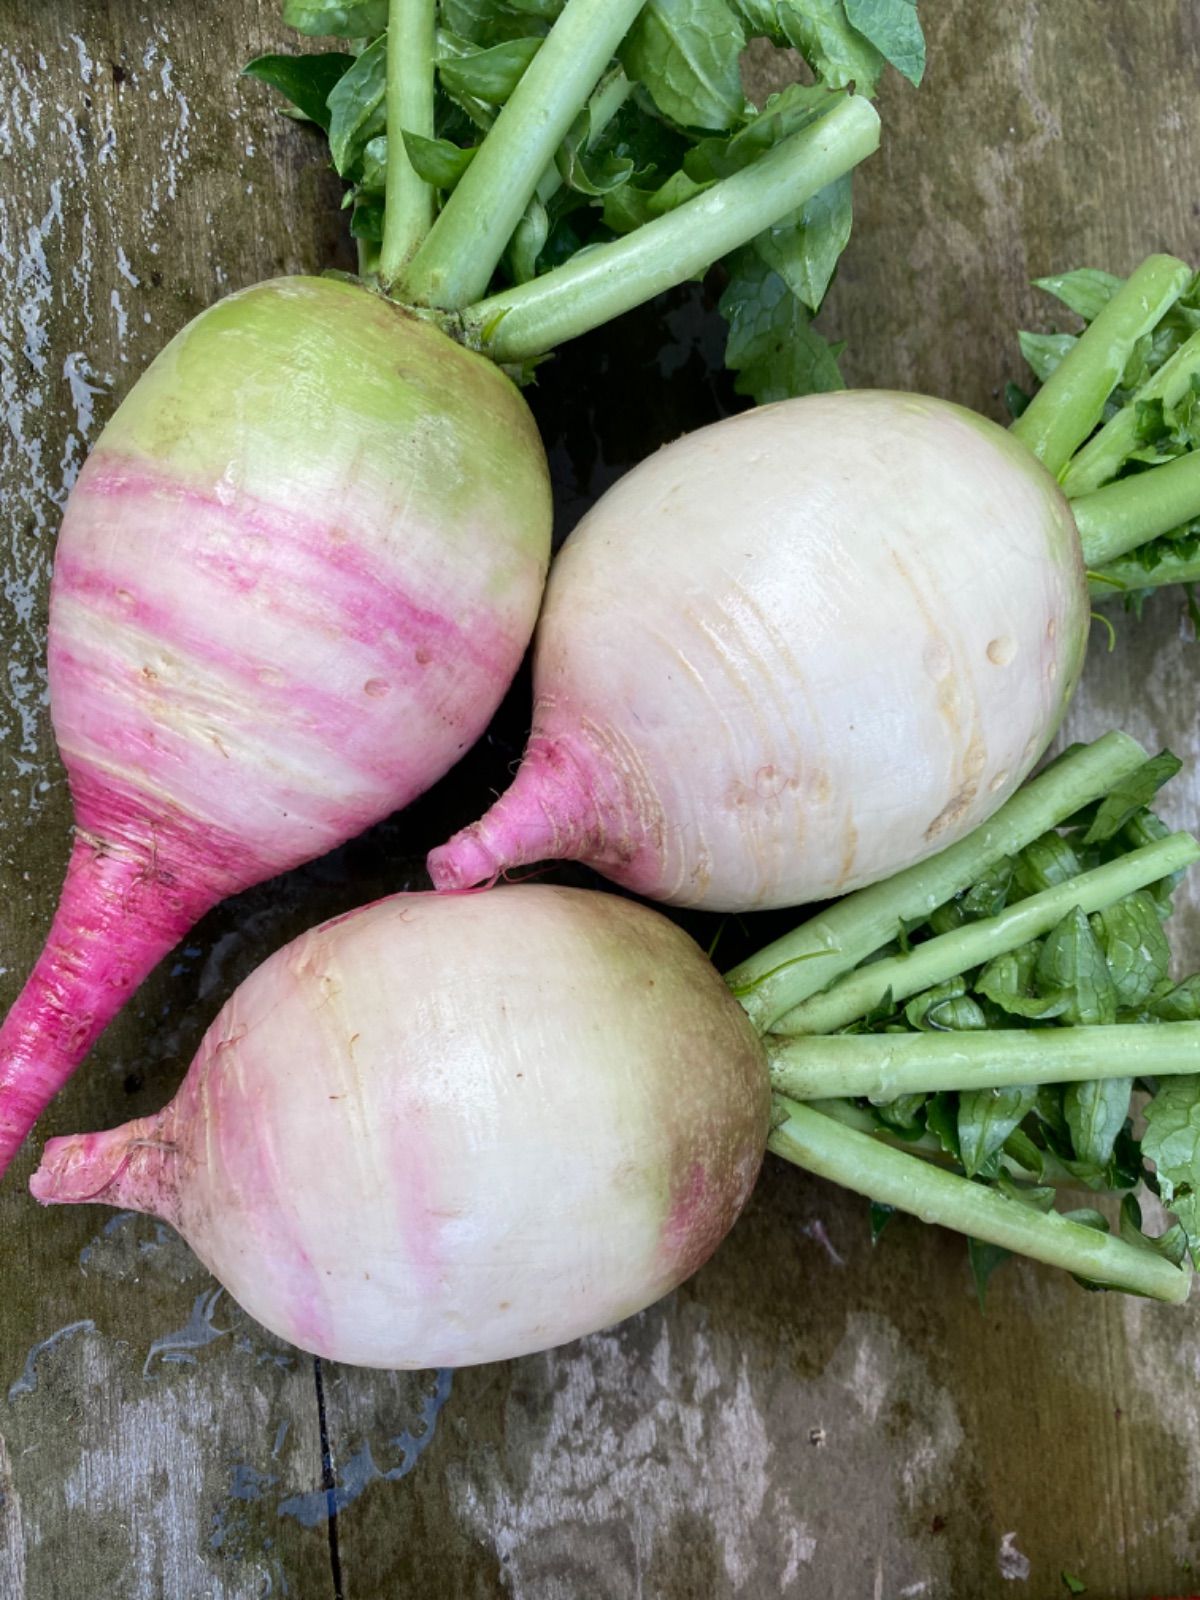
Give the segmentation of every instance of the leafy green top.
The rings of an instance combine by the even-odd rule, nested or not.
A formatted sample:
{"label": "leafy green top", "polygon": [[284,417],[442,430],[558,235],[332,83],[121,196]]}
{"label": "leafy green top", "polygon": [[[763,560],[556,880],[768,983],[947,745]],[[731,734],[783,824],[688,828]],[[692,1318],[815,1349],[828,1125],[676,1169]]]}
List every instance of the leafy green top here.
{"label": "leafy green top", "polygon": [[[526,208],[500,263],[493,288],[526,283],[594,244],[626,234],[694,197],[824,114],[848,92],[871,96],[888,62],[916,85],[925,69],[925,47],[914,0],[648,0]],[[310,54],[261,56],[245,69],[286,95],[293,113],[325,130],[335,168],[349,186],[346,197],[364,276],[372,273],[383,237],[388,138],[403,137],[409,162],[442,204],[458,183],[562,8],[563,0],[438,0],[435,138],[388,128],[386,104],[387,0],[284,0],[284,22],[304,33],[350,40],[344,48]],[[851,185],[847,176],[724,261],[726,285],[719,305],[729,324],[728,364],[737,371],[737,389],[760,401],[842,386],[835,353],[811,326],[851,230]],[[799,52],[813,82],[790,85],[759,110],[746,101],[741,80],[742,52],[755,37]]]}
{"label": "leafy green top", "polygon": [[[1136,342],[1119,383],[1107,402],[1101,428],[1076,454],[1062,477],[1064,491],[1073,499],[1192,453],[1200,444],[1200,277],[1199,273],[1152,330]],[[1094,575],[1093,588],[1098,597],[1121,594],[1127,607],[1138,613],[1151,589],[1169,583],[1186,584],[1193,621],[1200,632],[1200,611],[1190,585],[1200,578],[1200,518],[1193,518],[1147,542]],[[1034,281],[1089,327],[1125,280],[1098,269],[1085,268]],[[1044,383],[1081,338],[1076,332],[1058,330],[1044,333],[1019,332],[1020,349],[1039,384]],[[1012,415],[1021,416],[1032,395],[1010,383],[1005,396]]]}
{"label": "leafy green top", "polygon": [[[1053,1207],[1056,1184],[1120,1194],[1119,1233],[1181,1263],[1187,1253],[1200,1264],[1200,1076],[1133,1079],[1129,1076],[1066,1084],[906,1095],[881,1103],[858,1102],[858,1110],[883,1134],[924,1149],[966,1176],[1043,1211]],[[841,1031],[850,1033],[965,1032],[1135,1023],[1148,1024],[1200,1020],[1200,974],[1173,982],[1164,924],[1171,914],[1174,878],[1129,895],[1091,917],[1076,907],[1047,934],[897,1005],[887,997],[875,1011]],[[871,957],[880,960],[982,918],[1166,836],[1169,830],[1146,805],[1181,764],[1165,751],[1119,782],[1105,798],[992,868],[983,878],[921,922],[901,929],[896,941]],[[1135,1190],[1141,1182],[1173,1211],[1177,1222],[1158,1238],[1147,1239]],[[980,1294],[1006,1252],[971,1242],[971,1260]],[[1066,1214],[1106,1231],[1109,1224],[1099,1211],[1088,1209]],[[1144,1132],[1136,1133],[1135,1090],[1145,1091]],[[877,1206],[872,1221],[877,1234],[890,1214]]]}

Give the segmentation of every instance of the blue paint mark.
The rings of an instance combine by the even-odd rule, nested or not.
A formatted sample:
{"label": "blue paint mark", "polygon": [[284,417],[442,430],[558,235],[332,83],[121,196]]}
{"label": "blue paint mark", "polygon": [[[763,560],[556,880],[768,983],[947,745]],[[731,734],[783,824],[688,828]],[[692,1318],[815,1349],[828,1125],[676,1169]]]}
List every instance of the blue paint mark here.
{"label": "blue paint mark", "polygon": [[230,1332],[228,1328],[216,1328],[211,1321],[217,1304],[224,1290],[219,1286],[213,1290],[201,1293],[194,1302],[191,1317],[185,1326],[154,1340],[144,1363],[143,1374],[146,1379],[152,1377],[151,1366],[156,1356],[164,1362],[197,1364],[195,1351],[205,1347]]}
{"label": "blue paint mark", "polygon": [[22,1374],[13,1382],[8,1391],[8,1401],[13,1401],[23,1395],[35,1392],[38,1386],[37,1365],[38,1358],[42,1352],[53,1348],[69,1337],[82,1332],[96,1332],[95,1321],[87,1319],[64,1326],[33,1347],[28,1353]]}
{"label": "blue paint mark", "polygon": [[103,1238],[109,1237],[122,1228],[131,1220],[135,1219],[140,1214],[132,1211],[119,1212],[108,1221],[103,1228],[100,1235],[94,1239],[80,1252],[79,1261],[80,1266],[85,1269],[97,1246]]}
{"label": "blue paint mark", "polygon": [[277,1432],[275,1442],[272,1451],[272,1457],[276,1459],[279,1457],[285,1439],[290,1427],[290,1420],[284,1419],[281,1423]]}
{"label": "blue paint mark", "polygon": [[370,1443],[366,1441],[341,1465],[334,1487],[288,1497],[278,1505],[278,1515],[292,1518],[305,1527],[314,1527],[354,1502],[373,1481],[398,1481],[411,1472],[434,1437],[438,1416],[451,1395],[453,1369],[436,1369],[433,1391],[425,1397],[415,1431],[406,1431],[387,1441],[389,1449],[400,1451],[399,1463],[383,1471],[375,1462]]}

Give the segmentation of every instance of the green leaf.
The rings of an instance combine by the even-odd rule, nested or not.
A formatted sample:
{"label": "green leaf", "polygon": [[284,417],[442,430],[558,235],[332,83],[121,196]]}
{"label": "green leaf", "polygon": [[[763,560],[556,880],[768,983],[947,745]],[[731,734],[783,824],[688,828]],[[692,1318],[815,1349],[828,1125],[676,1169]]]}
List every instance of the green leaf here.
{"label": "green leaf", "polygon": [[457,98],[468,97],[492,105],[502,105],[507,101],[543,42],[541,35],[503,41],[486,49],[438,56],[435,63],[442,86]]}
{"label": "green leaf", "polygon": [[892,1206],[871,1200],[869,1212],[872,1245],[877,1244],[883,1232],[896,1214],[896,1208]]}
{"label": "green leaf", "polygon": [[746,38],[741,21],[725,0],[649,0],[619,52],[627,73],[644,85],[660,112],[682,127],[722,130],[733,128],[742,118],[745,103],[741,83],[739,59]]}
{"label": "green leaf", "polygon": [[1193,1262],[1200,1266],[1200,1075],[1171,1077],[1162,1082],[1157,1093],[1144,1109],[1146,1128],[1142,1140],[1142,1156],[1155,1164],[1157,1186],[1163,1202],[1175,1215],[1187,1236]]}
{"label": "green leaf", "polygon": [[718,305],[730,328],[725,363],[739,374],[734,386],[738,393],[751,395],[760,404],[797,395],[842,389],[844,385],[836,361],[837,351],[812,329],[809,313],[780,277],[750,248],[734,256],[728,285]]}
{"label": "green leaf", "polygon": [[252,60],[242,69],[244,75],[256,78],[281,92],[304,118],[329,131],[330,115],[327,103],[328,97],[341,78],[354,64],[355,57],[338,52],[321,52],[307,55],[263,55]]}
{"label": "green leaf", "polygon": [[1111,838],[1132,819],[1135,813],[1145,806],[1159,789],[1180,771],[1183,763],[1169,751],[1165,750],[1148,760],[1119,782],[1102,802],[1082,842],[1089,844],[1106,841]]}
{"label": "green leaf", "polygon": [[1084,867],[1068,840],[1054,830],[1040,836],[1023,849],[1015,859],[1013,875],[1020,897],[1036,894],[1065,882],[1079,875]]}
{"label": "green leaf", "polygon": [[1193,974],[1165,994],[1151,1002],[1150,1009],[1154,1016],[1164,1021],[1191,1021],[1200,1020],[1200,974]]}
{"label": "green leaf", "polygon": [[818,310],[841,254],[850,236],[852,219],[851,176],[847,174],[822,190],[799,209],[757,236],[753,244],[763,261],[781,276],[795,295],[814,313]]}
{"label": "green leaf", "polygon": [[337,170],[342,177],[352,177],[368,141],[385,131],[386,123],[385,93],[386,87],[386,38],[380,38],[360,55],[331,91],[328,101],[330,151]]}
{"label": "green leaf", "polygon": [[1013,1254],[1004,1248],[967,1237],[968,1259],[981,1311],[985,1311],[988,1285],[995,1270]]}
{"label": "green leaf", "polygon": [[912,1028],[922,1031],[980,1030],[986,1028],[987,1022],[982,1009],[966,993],[966,980],[958,977],[931,988],[908,1001],[904,1009],[906,1019]]}
{"label": "green leaf", "polygon": [[1081,1595],[1087,1593],[1087,1586],[1082,1580],[1064,1570],[1061,1574],[1062,1582],[1071,1595]]}
{"label": "green leaf", "polygon": [[1119,1216],[1119,1235],[1126,1242],[1142,1248],[1149,1248],[1171,1261],[1173,1265],[1183,1267],[1188,1257],[1187,1238],[1182,1228],[1177,1224],[1167,1229],[1161,1236],[1150,1236],[1145,1233],[1141,1209],[1135,1194],[1129,1193],[1122,1197]]}
{"label": "green leaf", "polygon": [[1168,973],[1170,961],[1170,948],[1154,899],[1147,891],[1139,891],[1090,918],[1091,924],[1101,943],[1116,990],[1119,1009],[1134,1010],[1148,1002]]}
{"label": "green leaf", "polygon": [[355,194],[356,198],[365,195],[383,197],[386,191],[387,145],[387,135],[380,135],[368,141],[362,152],[359,181]]}
{"label": "green leaf", "polygon": [[1132,1078],[1125,1078],[1073,1083],[1064,1090],[1064,1108],[1076,1156],[1081,1161],[1105,1168],[1112,1156],[1116,1139],[1128,1116],[1132,1087]]}
{"label": "green leaf", "polygon": [[1118,1008],[1116,988],[1100,945],[1084,912],[1075,906],[1045,938],[1034,975],[1041,992],[1067,996],[1068,1003],[1060,1015],[1071,1024],[1106,1024],[1115,1022]]}
{"label": "green leaf", "polygon": [[1023,1086],[1005,1089],[990,1089],[970,1091],[959,1095],[957,1127],[962,1163],[968,1176],[974,1176],[994,1153],[1000,1150],[1009,1136],[1021,1123],[1036,1101],[1036,1086]]}
{"label": "green leaf", "polygon": [[1040,381],[1044,383],[1058,366],[1064,357],[1077,341],[1076,336],[1064,333],[1040,334],[1021,330],[1018,334],[1019,346],[1026,361]]}
{"label": "green leaf", "polygon": [[732,0],[734,10],[742,17],[749,35],[770,38],[774,43],[784,45],[787,41],[780,24],[776,0]]}
{"label": "green leaf", "polygon": [[916,0],[845,0],[845,11],[849,23],[872,44],[905,77],[915,86],[920,84],[926,64],[926,44],[917,12]]}
{"label": "green leaf", "polygon": [[555,162],[558,173],[568,188],[590,197],[605,196],[627,183],[634,169],[634,161],[629,157],[619,157],[611,154],[594,157],[590,155],[591,117],[586,108],[579,113],[556,153]]}
{"label": "green leaf", "polygon": [[872,1109],[881,1122],[891,1129],[905,1134],[920,1133],[922,1125],[922,1114],[928,1098],[925,1094],[917,1093],[897,1097],[891,1100],[872,1105]]}
{"label": "green leaf", "polygon": [[778,11],[781,25],[789,41],[803,56],[816,75],[832,88],[844,88],[853,83],[862,94],[873,96],[885,58],[867,38],[851,25],[843,0],[780,0]]}
{"label": "green leaf", "polygon": [[384,211],[383,203],[378,197],[370,195],[360,195],[355,198],[352,212],[350,230],[352,237],[380,244],[383,237]]}
{"label": "green leaf", "polygon": [[535,194],[531,199],[511,238],[505,260],[512,280],[517,283],[527,282],[536,276],[538,259],[547,241],[550,225],[547,210]]}
{"label": "green leaf", "polygon": [[975,980],[973,990],[1011,1015],[1027,1019],[1046,1019],[1060,1016],[1070,1004],[1069,997],[1055,992],[1045,996],[1039,992],[1036,982],[1036,970],[1042,947],[1040,941],[1033,941],[1012,951],[999,955],[987,963]]}
{"label": "green leaf", "polygon": [[[1004,1154],[1014,1161],[1033,1177],[1040,1180],[1045,1170],[1044,1154],[1024,1130],[1018,1126],[1005,1141],[1003,1148]],[[1050,1189],[1020,1190],[1019,1196],[1041,1206],[1041,1197],[1049,1196],[1045,1210],[1052,1204],[1054,1191]]]}
{"label": "green leaf", "polygon": [[387,0],[284,0],[283,23],[306,35],[331,36],[356,39],[372,37],[387,29],[388,9]]}
{"label": "green leaf", "polygon": [[926,1106],[926,1127],[938,1140],[944,1152],[956,1162],[961,1162],[961,1152],[958,1139],[956,1098],[952,1093],[942,1091],[935,1095]]}
{"label": "green leaf", "polygon": [[[554,17],[545,15],[543,7],[521,4],[519,0],[439,0],[439,18],[442,29],[474,48],[487,48],[511,39],[527,37],[533,32],[545,32],[538,24],[551,22]],[[531,17],[535,19],[531,27]]]}
{"label": "green leaf", "polygon": [[402,129],[407,156],[413,169],[422,180],[443,191],[452,191],[476,154],[476,147],[462,147],[444,139],[432,139]]}
{"label": "green leaf", "polygon": [[1124,280],[1097,269],[1084,268],[1066,273],[1034,280],[1034,286],[1047,291],[1088,323],[1094,319],[1122,285]]}

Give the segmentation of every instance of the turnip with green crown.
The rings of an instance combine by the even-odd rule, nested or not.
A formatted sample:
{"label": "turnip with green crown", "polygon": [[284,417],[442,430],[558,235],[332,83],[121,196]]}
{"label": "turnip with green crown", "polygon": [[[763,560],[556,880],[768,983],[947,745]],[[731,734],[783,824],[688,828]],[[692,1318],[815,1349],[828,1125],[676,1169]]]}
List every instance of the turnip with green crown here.
{"label": "turnip with green crown", "polygon": [[941,399],[853,390],[779,401],[709,426],[660,450],[607,492],[571,534],[553,566],[536,638],[533,729],[517,778],[486,815],[429,856],[429,871],[439,888],[464,887],[526,863],[563,858],[584,861],[631,890],[678,905],[742,911],[811,902],[885,878],[962,837],[1005,801],[1048,747],[1081,673],[1093,596],[1198,575],[1191,524],[1200,529],[1200,455],[1192,451],[1191,405],[1200,387],[1200,298],[1192,270],[1172,257],[1154,256],[1124,283],[1100,273],[1078,273],[1053,285],[1093,318],[1083,337],[1023,341],[1048,379],[1010,431]]}
{"label": "turnip with green crown", "polygon": [[[593,218],[635,167],[595,145],[638,87],[612,57],[646,58],[653,91],[662,73],[662,56],[631,35],[641,0],[569,0],[541,21],[496,3],[477,16],[508,14],[530,38],[513,51],[438,31],[435,0],[340,5],[297,0],[286,11],[309,31],[363,29],[358,51],[262,60],[253,66],[328,130],[335,158],[355,184],[355,231],[364,243],[361,279],[287,277],[239,291],[200,315],[165,348],[107,424],[69,499],[58,544],[50,606],[50,710],[75,803],[77,830],[61,901],[43,953],[0,1033],[0,1171],[124,1000],[193,923],[221,898],[327,851],[421,794],[481,735],[515,673],[533,628],[550,551],[551,504],[544,449],[514,379],[552,348],[712,264],[842,180],[878,143],[878,118],[866,99],[817,84],[760,115],[736,94],[707,133],[665,130],[675,160],[694,145],[732,150],[725,179],[677,185],[677,206],[625,217],[622,233],[573,258],[560,243],[543,258],[534,214],[562,192]],[[446,105],[459,132],[470,108],[475,141],[466,149],[441,136]],[[619,126],[661,125],[654,108]],[[727,42],[735,80],[741,25]]]}

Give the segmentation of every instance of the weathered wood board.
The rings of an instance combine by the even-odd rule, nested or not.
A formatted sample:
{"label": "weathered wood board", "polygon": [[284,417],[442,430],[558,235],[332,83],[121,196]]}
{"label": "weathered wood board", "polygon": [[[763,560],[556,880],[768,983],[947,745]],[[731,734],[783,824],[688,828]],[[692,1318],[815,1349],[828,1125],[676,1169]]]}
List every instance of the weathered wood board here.
{"label": "weathered wood board", "polygon": [[[320,1366],[282,1347],[241,1316],[167,1231],[144,1219],[86,1210],[40,1213],[25,1193],[31,1152],[0,1186],[0,1587],[1,1600],[297,1595],[303,1600],[468,1597],[927,1597],[1058,1596],[1067,1570],[1099,1597],[1186,1593],[1200,1552],[1199,1314],[1092,1296],[1033,1268],[1006,1268],[980,1315],[957,1240],[902,1224],[872,1253],[861,1203],[771,1163],[749,1213],[719,1257],[676,1296],[621,1328],[540,1358],[453,1374],[383,1375]],[[46,929],[67,850],[69,811],[49,735],[43,672],[46,585],[58,510],[89,441],[149,357],[187,317],[224,291],[269,274],[346,261],[333,186],[307,133],[274,114],[267,91],[235,79],[242,60],[285,39],[270,0],[146,7],[129,0],[67,0],[53,9],[0,0],[0,380],[4,409],[0,559],[0,1004],[9,1002]],[[1200,28],[1195,0],[926,1],[932,67],[919,95],[893,83],[884,99],[888,147],[859,182],[856,236],[824,319],[854,381],[926,388],[999,415],[1002,382],[1018,373],[1012,328],[1050,315],[1028,278],[1083,261],[1123,271],[1151,247],[1200,258],[1200,105],[1194,92]],[[167,1099],[204,1026],[243,974],[301,926],[413,878],[412,859],[471,806],[478,770],[467,772],[408,817],[283,885],[267,885],[206,920],[111,1031],[39,1132],[106,1125]],[[1091,735],[1113,724],[1193,758],[1200,658],[1175,597],[1164,596],[1093,657],[1068,732]],[[628,361],[655,439],[697,419],[685,386],[704,371],[697,356],[668,387],[635,338],[615,335],[613,361]],[[1196,822],[1200,782],[1176,782],[1171,814]],[[554,459],[582,478],[587,450],[564,440]],[[1187,909],[1189,956],[1200,957],[1200,892]]]}

